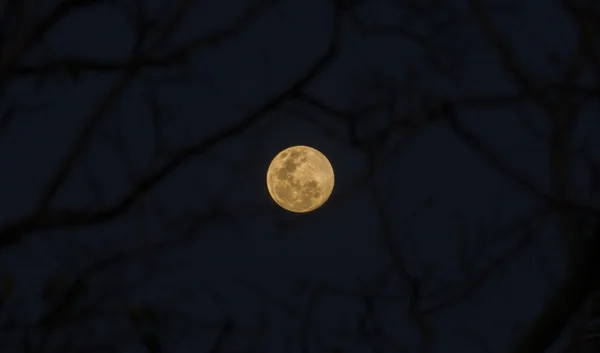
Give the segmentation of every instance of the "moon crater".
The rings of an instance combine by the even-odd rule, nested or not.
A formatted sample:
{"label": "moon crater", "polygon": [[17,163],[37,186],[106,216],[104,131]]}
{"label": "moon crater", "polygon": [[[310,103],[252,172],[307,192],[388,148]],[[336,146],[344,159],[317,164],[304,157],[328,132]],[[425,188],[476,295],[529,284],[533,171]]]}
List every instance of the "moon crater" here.
{"label": "moon crater", "polygon": [[332,166],[324,155],[316,149],[306,146],[294,146],[280,152],[272,161],[267,172],[267,185],[270,195],[278,205],[287,210],[298,213],[309,212],[323,205],[331,195],[334,184],[334,175]]}

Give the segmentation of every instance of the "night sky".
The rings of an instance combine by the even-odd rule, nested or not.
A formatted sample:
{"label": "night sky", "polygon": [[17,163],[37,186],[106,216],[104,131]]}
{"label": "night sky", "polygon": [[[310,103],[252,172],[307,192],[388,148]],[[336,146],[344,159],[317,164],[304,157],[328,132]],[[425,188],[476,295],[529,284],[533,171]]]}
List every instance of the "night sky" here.
{"label": "night sky", "polygon": [[[576,21],[559,1],[474,1],[441,0],[337,1],[345,7],[336,11],[329,1],[31,0],[3,6],[0,33],[0,352],[147,352],[151,353],[208,352],[429,352],[442,353],[515,352],[569,272],[569,256],[558,214],[549,211],[554,197],[579,205],[576,230],[589,235],[600,214],[598,178],[600,156],[598,106],[600,99],[600,59],[593,61]],[[268,164],[279,151],[293,145],[309,145],[327,155],[337,179],[332,196],[324,206],[307,214],[290,214],[271,201],[265,182]],[[573,107],[566,116],[576,122],[566,134],[568,193],[560,194],[555,184],[551,138],[557,127],[553,118],[564,107]],[[510,47],[518,69],[507,59],[503,44]],[[140,27],[147,28],[147,36],[138,41]],[[571,68],[576,78],[566,83]]]}

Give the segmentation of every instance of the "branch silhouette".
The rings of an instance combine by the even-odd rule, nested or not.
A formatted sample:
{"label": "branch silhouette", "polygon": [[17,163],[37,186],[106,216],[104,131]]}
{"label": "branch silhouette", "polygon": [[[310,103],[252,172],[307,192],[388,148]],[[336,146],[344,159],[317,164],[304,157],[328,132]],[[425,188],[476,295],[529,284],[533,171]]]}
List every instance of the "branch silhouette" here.
{"label": "branch silhouette", "polygon": [[[499,15],[524,10],[468,0],[466,10],[447,0],[388,2],[384,4],[335,0],[320,9],[327,12],[326,46],[316,48],[316,59],[292,58],[303,64],[256,103],[236,103],[233,91],[223,98],[237,117],[228,125],[212,132],[210,122],[171,132],[171,127],[191,113],[196,124],[205,112],[183,111],[168,104],[160,89],[174,87],[195,90],[196,79],[217,92],[217,80],[193,70],[205,63],[196,57],[239,41],[275,15],[286,25],[299,25],[307,34],[318,16],[311,12],[310,21],[296,23],[287,2],[266,0],[230,7],[237,15],[221,29],[183,37],[188,22],[204,26],[194,15],[212,16],[211,8],[196,0],[161,1],[153,15],[145,1],[61,0],[44,13],[34,0],[8,3],[1,18],[0,69],[0,142],[16,130],[27,112],[44,105],[11,89],[27,82],[53,82],[65,77],[78,84],[97,75],[115,80],[83,119],[82,127],[25,215],[0,223],[0,255],[27,259],[28,246],[41,244],[46,252],[58,255],[61,265],[42,282],[42,309],[33,320],[20,312],[29,300],[14,268],[0,264],[0,346],[11,352],[114,352],[131,343],[151,353],[167,352],[178,334],[205,337],[204,352],[268,351],[268,338],[276,334],[283,341],[277,351],[314,351],[435,352],[446,335],[479,349],[504,349],[503,342],[488,342],[478,335],[492,327],[478,321],[473,327],[444,327],[438,318],[469,306],[525,254],[541,249],[537,237],[549,226],[562,236],[565,274],[562,279],[549,268],[552,283],[540,311],[532,314],[507,351],[517,353],[543,353],[553,345],[600,284],[595,273],[600,266],[600,218],[597,155],[592,135],[580,147],[577,133],[600,96],[600,46],[594,39],[599,27],[597,5],[562,1],[558,10],[574,25],[577,44],[567,53],[544,52],[554,73],[529,69],[515,39],[503,26]],[[281,269],[281,284],[232,274],[231,289],[194,274],[179,280],[182,289],[156,281],[162,274],[182,271],[177,251],[193,249],[199,239],[235,235],[245,256],[272,232],[279,243],[299,241],[315,219],[332,218],[334,233],[357,220],[348,210],[356,201],[359,215],[374,222],[350,240],[377,243],[376,259],[356,258],[369,274],[342,273],[357,280],[347,285]],[[239,180],[255,183],[272,135],[282,138],[275,126],[291,122],[310,125],[309,143],[318,135],[343,153],[341,180],[322,213],[301,217],[282,213],[267,201],[240,201]],[[455,137],[510,185],[489,199],[493,220],[469,218],[454,210],[462,200],[445,200],[441,194],[424,201],[397,200],[395,188],[418,188],[399,184],[403,173],[430,161],[406,162],[402,159],[425,139],[438,151],[447,147],[430,137],[433,130]],[[55,56],[45,53],[49,34],[64,21],[96,7],[122,14],[135,33],[129,53],[111,60],[82,55]],[[473,110],[486,120],[486,112],[506,112],[506,121],[525,123],[541,118],[523,129],[538,141],[548,165],[548,186],[520,171],[518,162],[477,132],[466,117]],[[143,119],[135,129],[151,126],[151,161],[139,170],[126,134],[117,108],[138,83],[144,86],[142,99],[148,110],[136,112]],[[186,173],[193,162],[206,162],[233,173],[220,188],[194,185],[183,191],[194,199],[191,206],[177,196],[162,196],[162,187]],[[124,165],[124,188],[113,185],[94,169],[94,149],[104,143],[117,152],[116,162]],[[436,259],[434,237],[417,226],[438,223],[437,201],[450,202],[452,224],[442,231],[452,245],[443,250],[450,260]],[[61,206],[61,198],[81,173],[91,206]],[[153,279],[168,296],[163,307],[152,300],[133,299]],[[256,322],[250,322],[226,296],[248,299],[247,308],[256,313]],[[482,52],[498,60],[474,76],[474,61]],[[116,323],[114,332],[98,338],[92,326],[104,320]],[[185,302],[190,295],[216,315],[206,319]],[[526,211],[503,211],[518,204],[503,194],[533,199]],[[252,152],[239,146],[229,155],[220,147],[245,140],[255,141]],[[297,37],[265,41],[269,50],[279,51],[282,41],[304,40],[304,31]],[[232,252],[221,255],[242,269],[247,265]],[[272,224],[272,228],[246,228],[245,220]],[[524,317],[517,302],[510,306],[516,322]],[[508,81],[512,89],[493,83],[495,72]],[[262,51],[262,37],[242,52]],[[105,132],[113,114],[118,116],[113,132]],[[126,276],[136,267],[144,268],[134,280]],[[244,66],[247,60],[233,57],[233,66]],[[164,269],[169,258],[177,257],[172,268]],[[589,190],[576,178],[589,178]],[[574,170],[577,163],[584,164],[585,173]],[[291,141],[301,133],[292,127]],[[447,178],[443,171],[431,183]],[[464,168],[451,160],[448,168]],[[257,92],[243,92],[243,101]],[[215,264],[202,264],[217,272]],[[185,254],[197,261],[199,254]],[[269,269],[279,274],[278,264]],[[230,162],[238,156],[244,163]]]}

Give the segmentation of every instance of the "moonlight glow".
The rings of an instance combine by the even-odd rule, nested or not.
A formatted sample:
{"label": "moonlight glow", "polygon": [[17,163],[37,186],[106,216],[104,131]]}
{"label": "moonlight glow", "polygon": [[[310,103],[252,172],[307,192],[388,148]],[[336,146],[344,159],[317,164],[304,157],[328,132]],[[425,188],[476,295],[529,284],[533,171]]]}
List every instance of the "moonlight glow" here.
{"label": "moonlight glow", "polygon": [[323,205],[331,195],[334,185],[334,174],[332,166],[326,157],[316,149],[306,146],[294,146],[281,151],[272,161],[267,172],[267,187],[272,198],[281,207],[291,212],[302,213],[313,211]]}

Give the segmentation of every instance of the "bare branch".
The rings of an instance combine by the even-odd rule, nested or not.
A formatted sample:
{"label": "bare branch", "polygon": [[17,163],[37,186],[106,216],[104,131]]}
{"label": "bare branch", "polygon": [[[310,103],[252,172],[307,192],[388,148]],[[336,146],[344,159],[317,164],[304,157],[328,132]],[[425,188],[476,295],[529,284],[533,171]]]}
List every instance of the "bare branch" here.
{"label": "bare branch", "polygon": [[65,17],[75,10],[86,7],[98,4],[102,0],[61,0],[57,6],[44,18],[33,26],[21,39],[11,47],[7,48],[3,48],[2,56],[0,58],[0,83],[6,79],[20,58],[40,40],[44,36]]}
{"label": "bare branch", "polygon": [[592,239],[586,248],[578,266],[570,272],[566,280],[556,288],[544,310],[536,317],[534,321],[520,338],[511,351],[513,353],[543,353],[550,347],[563,330],[572,314],[580,308],[589,294],[600,286],[597,270],[600,266],[600,227],[597,227]]}

